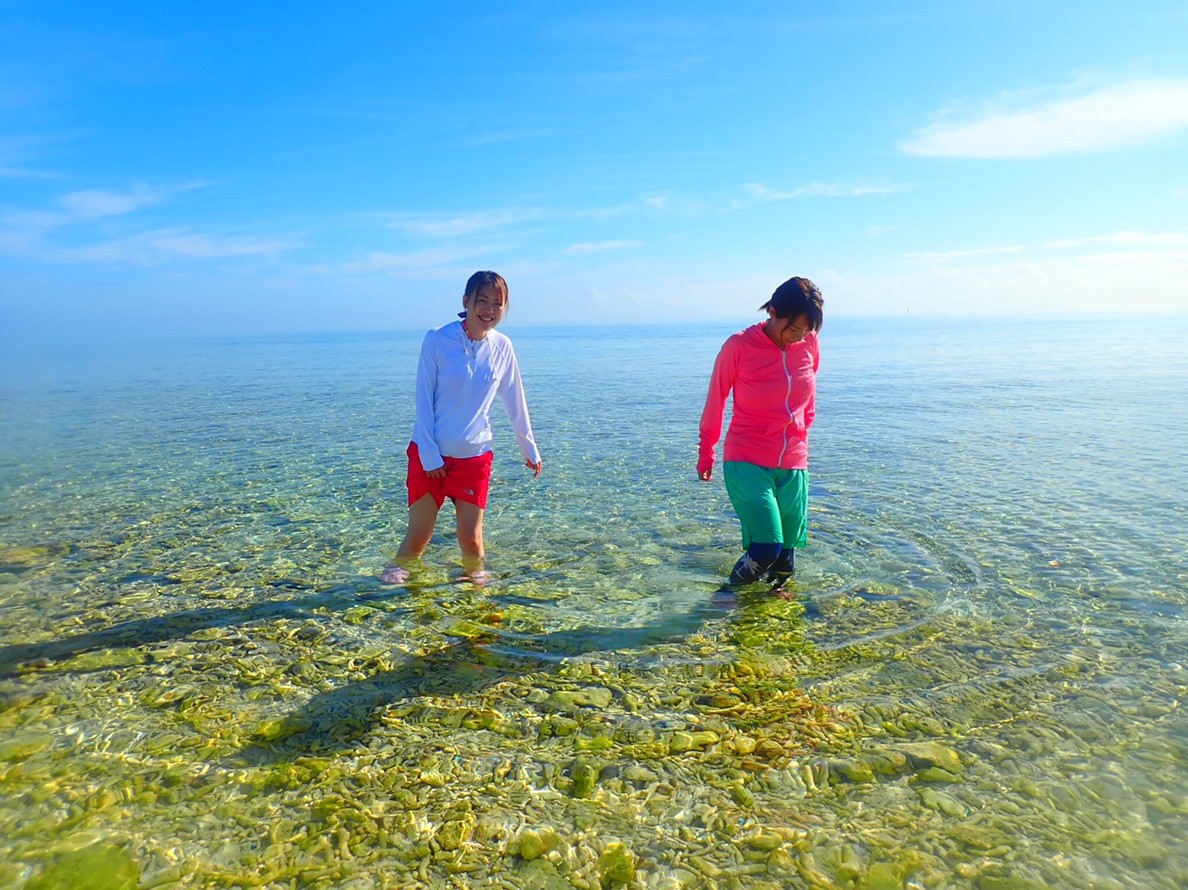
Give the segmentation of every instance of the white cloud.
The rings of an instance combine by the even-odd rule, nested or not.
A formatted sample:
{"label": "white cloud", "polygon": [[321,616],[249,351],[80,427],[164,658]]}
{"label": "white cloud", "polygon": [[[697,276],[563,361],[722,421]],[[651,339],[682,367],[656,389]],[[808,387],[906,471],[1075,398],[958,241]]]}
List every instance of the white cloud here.
{"label": "white cloud", "polygon": [[849,315],[910,313],[941,314],[1012,314],[1020,317],[1038,313],[1182,313],[1188,310],[1188,298],[1182,284],[1188,274],[1188,251],[1099,254],[1058,259],[1051,256],[1035,259],[1012,256],[975,264],[923,266],[900,272],[880,269],[870,274],[838,276],[825,291],[831,312]]}
{"label": "white cloud", "polygon": [[615,241],[575,243],[569,246],[562,252],[566,255],[577,255],[634,248],[643,245],[642,241],[630,241],[621,240]]}
{"label": "white cloud", "polygon": [[29,179],[56,179],[61,177],[56,174],[16,167],[0,166],[0,178],[7,178],[14,179],[18,178]]}
{"label": "white cloud", "polygon": [[[45,146],[60,141],[64,137],[41,134],[24,134],[13,136],[0,136],[0,178],[15,179],[62,179],[61,174],[37,169],[29,164],[42,160]],[[0,88],[0,108],[4,107],[2,88]]]}
{"label": "white cloud", "polygon": [[[387,216],[389,227],[409,236],[434,239],[462,238],[503,229],[512,229],[523,224],[544,221],[603,220],[627,214],[643,212],[665,212],[674,210],[669,195],[649,194],[634,202],[606,207],[557,209],[547,210],[532,207],[495,210],[482,210],[453,214],[391,214]],[[593,249],[611,249],[624,246],[634,246],[634,242],[606,242],[610,246]],[[578,244],[576,252],[590,252]],[[393,254],[393,256],[414,256],[417,254]]]}
{"label": "white cloud", "polygon": [[1070,239],[1055,240],[1029,245],[999,245],[943,251],[904,254],[905,261],[913,264],[938,267],[954,265],[969,259],[968,268],[982,260],[996,257],[1013,256],[1026,257],[1025,262],[1067,262],[1071,254],[1076,261],[1093,261],[1125,253],[1129,255],[1144,254],[1188,257],[1188,235],[1180,233],[1147,233],[1134,230]]}
{"label": "white cloud", "polygon": [[914,262],[928,264],[944,264],[976,257],[992,255],[1017,254],[1024,252],[1024,247],[1009,245],[1007,246],[995,246],[938,252],[928,252],[907,255],[907,260]]}
{"label": "white cloud", "polygon": [[554,135],[551,131],[542,129],[535,130],[513,131],[505,131],[473,136],[466,140],[460,141],[460,145],[470,147],[481,147],[489,145],[546,138]]}
{"label": "white cloud", "polygon": [[176,192],[198,187],[199,183],[169,188],[155,188],[139,186],[128,192],[114,192],[99,190],[82,190],[66,194],[59,199],[55,209],[9,211],[0,218],[0,225],[44,230],[92,222],[108,218],[127,215],[143,208],[161,203]]}
{"label": "white cloud", "polygon": [[1141,232],[1121,232],[1112,234],[1076,239],[1054,241],[1046,243],[1044,247],[1053,249],[1074,248],[1086,246],[1112,246],[1129,248],[1140,247],[1188,247],[1188,235],[1176,233],[1152,234]]}
{"label": "white cloud", "polygon": [[1031,107],[990,107],[968,120],[938,120],[902,142],[899,149],[909,154],[940,157],[986,158],[1029,158],[1093,152],[1139,144],[1188,127],[1188,79],[1138,80],[1101,88],[1076,98],[1062,99]]}
{"label": "white cloud", "polygon": [[369,253],[363,259],[339,264],[323,271],[350,273],[392,271],[397,272],[429,269],[451,265],[467,260],[496,253],[501,249],[497,247],[484,246],[466,250],[435,249],[397,253],[377,251]]}
{"label": "white cloud", "polygon": [[447,216],[413,216],[398,218],[390,223],[391,227],[410,234],[434,238],[457,237],[511,226],[540,218],[542,214],[538,209],[511,209],[499,211],[478,211],[466,214]]}
{"label": "white cloud", "polygon": [[[91,263],[148,266],[177,261],[276,254],[299,246],[294,242],[258,237],[232,237],[196,232],[181,226],[134,231],[114,237],[106,222],[163,202],[176,193],[203,186],[196,182],[172,187],[139,186],[129,191],[80,190],[63,195],[54,209],[9,211],[0,216],[0,253],[52,263]],[[125,231],[134,226],[121,225]]]}
{"label": "white cloud", "polygon": [[169,195],[169,190],[138,187],[130,193],[116,193],[97,190],[85,190],[67,194],[59,202],[66,212],[66,221],[74,222],[89,221],[107,217],[124,215],[147,206],[159,203]]}
{"label": "white cloud", "polygon": [[743,185],[742,189],[757,201],[772,201],[789,200],[814,197],[858,197],[873,195],[891,194],[901,190],[899,187],[891,186],[815,182],[784,191],[769,188],[761,183],[750,183]]}
{"label": "white cloud", "polygon": [[123,263],[145,266],[179,260],[220,258],[279,253],[296,246],[290,243],[254,238],[223,238],[176,228],[168,228],[144,232],[125,238],[111,240],[85,246],[53,249],[44,252],[46,260],[65,263]]}
{"label": "white cloud", "polygon": [[832,307],[846,314],[913,312],[941,314],[1129,313],[1181,313],[1188,309],[1188,296],[1182,284],[1188,279],[1188,238],[1178,233],[1158,234],[1125,232],[1011,247],[994,247],[911,255],[899,271],[885,266],[867,275],[843,275],[829,286]]}

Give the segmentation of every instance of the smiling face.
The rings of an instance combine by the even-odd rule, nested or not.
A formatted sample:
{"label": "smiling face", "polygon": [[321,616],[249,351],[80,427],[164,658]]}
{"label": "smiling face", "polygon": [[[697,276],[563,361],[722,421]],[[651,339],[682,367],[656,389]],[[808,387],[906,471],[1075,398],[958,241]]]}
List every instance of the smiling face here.
{"label": "smiling face", "polygon": [[462,303],[467,314],[465,320],[466,329],[471,339],[482,340],[489,331],[495,328],[503,318],[507,301],[505,295],[498,286],[492,283],[485,283],[476,292],[464,295]]}
{"label": "smiling face", "polygon": [[782,349],[799,342],[813,329],[806,315],[802,314],[792,319],[779,318],[775,314],[775,309],[768,308],[769,318],[764,325],[764,330],[767,335],[776,345]]}

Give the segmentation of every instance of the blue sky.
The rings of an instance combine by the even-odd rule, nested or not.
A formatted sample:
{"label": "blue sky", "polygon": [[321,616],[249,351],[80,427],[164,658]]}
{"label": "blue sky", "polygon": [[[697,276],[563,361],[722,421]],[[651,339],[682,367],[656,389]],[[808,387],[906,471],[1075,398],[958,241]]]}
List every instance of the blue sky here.
{"label": "blue sky", "polygon": [[15,2],[0,0],[0,320],[9,335],[67,332],[221,333],[423,328],[448,319],[472,270],[502,271],[512,287],[511,324],[748,319],[779,282],[796,273],[818,281],[830,315],[926,313],[1183,312],[1188,300],[1188,3],[1170,2],[1015,2],[589,3]]}

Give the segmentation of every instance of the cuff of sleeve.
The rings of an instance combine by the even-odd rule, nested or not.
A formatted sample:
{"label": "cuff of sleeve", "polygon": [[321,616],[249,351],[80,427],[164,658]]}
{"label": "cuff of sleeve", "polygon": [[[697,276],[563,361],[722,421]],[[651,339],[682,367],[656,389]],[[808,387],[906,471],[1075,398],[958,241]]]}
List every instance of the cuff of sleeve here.
{"label": "cuff of sleeve", "polygon": [[538,448],[533,441],[528,443],[521,443],[521,452],[525,459],[533,463],[540,463],[542,459]]}

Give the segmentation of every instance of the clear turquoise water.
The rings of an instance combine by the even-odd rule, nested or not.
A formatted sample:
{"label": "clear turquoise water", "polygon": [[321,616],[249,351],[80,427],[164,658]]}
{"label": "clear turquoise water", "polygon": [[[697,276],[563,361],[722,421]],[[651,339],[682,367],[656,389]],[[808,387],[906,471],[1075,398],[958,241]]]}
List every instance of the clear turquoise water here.
{"label": "clear turquoise water", "polygon": [[[1188,439],[1188,319],[937,320],[831,319],[824,332],[818,422],[813,431],[811,547],[801,556],[793,603],[744,592],[732,603],[713,595],[737,555],[737,527],[720,483],[695,480],[696,427],[709,369],[729,326],[507,329],[517,345],[546,473],[532,480],[500,415],[487,543],[499,582],[483,591],[450,582],[458,556],[447,521],[427,557],[427,584],[401,591],[374,580],[404,530],[403,477],[419,332],[9,353],[0,371],[0,885],[48,879],[100,852],[151,886],[599,886],[620,842],[631,852],[635,887],[1180,887],[1188,881],[1188,719],[1179,708],[1186,692]],[[546,855],[522,855],[524,832],[546,833]]]}

